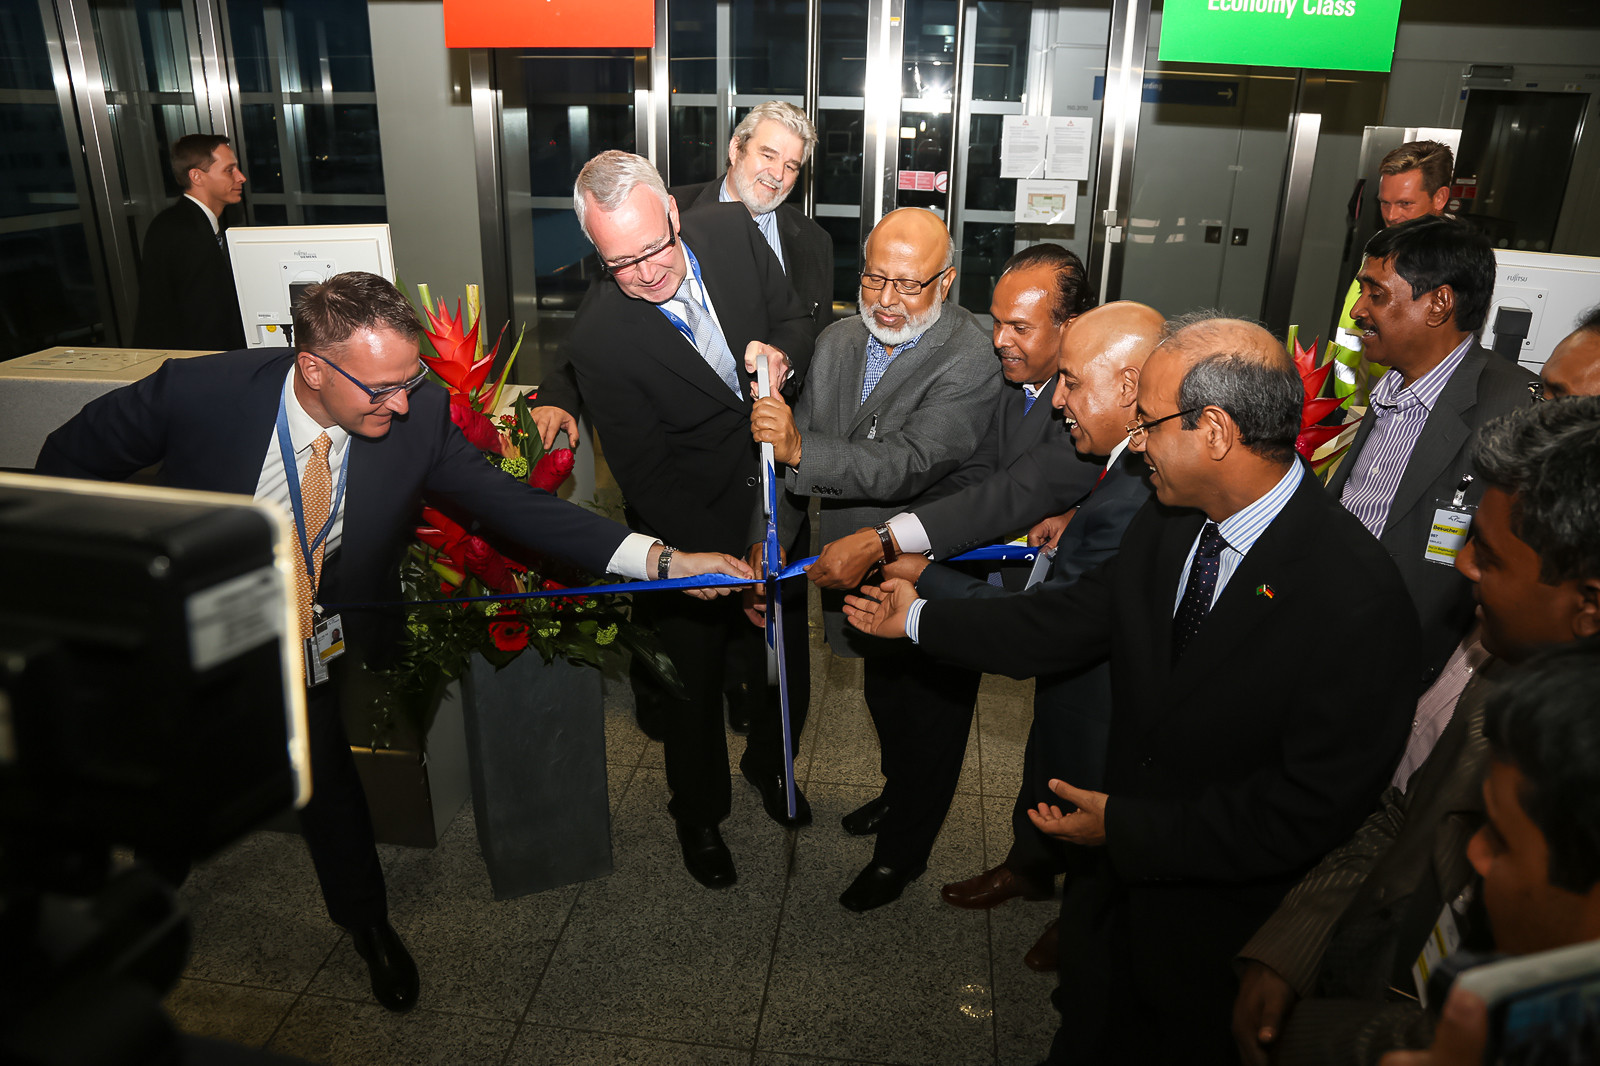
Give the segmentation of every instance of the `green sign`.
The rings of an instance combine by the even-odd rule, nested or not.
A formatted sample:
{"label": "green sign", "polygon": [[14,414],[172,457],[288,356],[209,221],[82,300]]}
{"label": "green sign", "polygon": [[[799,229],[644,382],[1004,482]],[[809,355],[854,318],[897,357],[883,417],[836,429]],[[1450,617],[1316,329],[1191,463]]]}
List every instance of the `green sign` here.
{"label": "green sign", "polygon": [[1161,18],[1159,57],[1162,62],[1181,61],[1326,69],[1387,71],[1391,68],[1401,0],[1166,0]]}

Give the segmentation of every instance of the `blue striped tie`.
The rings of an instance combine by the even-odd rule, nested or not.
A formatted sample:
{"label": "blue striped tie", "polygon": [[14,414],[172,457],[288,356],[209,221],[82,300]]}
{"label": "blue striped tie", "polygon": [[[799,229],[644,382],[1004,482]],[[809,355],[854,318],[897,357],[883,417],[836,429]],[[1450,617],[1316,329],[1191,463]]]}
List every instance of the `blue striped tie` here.
{"label": "blue striped tie", "polygon": [[693,336],[695,347],[708,364],[736,396],[742,397],[733,355],[721,331],[711,315],[694,296],[687,276],[675,296],[685,305],[685,318]]}

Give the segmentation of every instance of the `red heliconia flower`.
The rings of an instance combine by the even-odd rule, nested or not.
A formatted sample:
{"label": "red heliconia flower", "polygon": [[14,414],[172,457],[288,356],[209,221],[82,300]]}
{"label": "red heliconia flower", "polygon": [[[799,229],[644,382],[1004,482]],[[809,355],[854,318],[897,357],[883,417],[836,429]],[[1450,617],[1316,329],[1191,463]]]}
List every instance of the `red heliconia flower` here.
{"label": "red heliconia flower", "polygon": [[434,507],[423,506],[423,521],[429,524],[416,529],[416,534],[419,540],[433,548],[446,554],[454,564],[457,570],[467,571],[467,531]]}
{"label": "red heliconia flower", "polygon": [[1345,425],[1331,426],[1312,425],[1301,430],[1296,439],[1295,445],[1297,452],[1310,461],[1317,449],[1330,440],[1338,436],[1346,427]]}
{"label": "red heliconia flower", "polygon": [[512,593],[517,591],[508,560],[480,537],[470,536],[465,541],[466,568],[488,587],[499,593]]}
{"label": "red heliconia flower", "polygon": [[540,584],[541,591],[554,591],[568,588],[569,586],[550,579],[543,579]]}
{"label": "red heliconia flower", "polygon": [[509,652],[519,652],[526,648],[529,642],[529,627],[527,623],[516,618],[490,620],[488,627],[489,633],[495,645],[499,650]]}
{"label": "red heliconia flower", "polygon": [[493,423],[487,416],[475,410],[466,396],[455,394],[450,397],[449,413],[452,421],[472,445],[483,451],[499,453],[502,447],[500,435]]}
{"label": "red heliconia flower", "polygon": [[562,448],[547,452],[540,458],[528,478],[530,486],[554,493],[570,475],[574,467],[574,456],[571,448]]}
{"label": "red heliconia flower", "polygon": [[454,315],[449,312],[445,303],[441,298],[438,315],[425,306],[424,311],[432,328],[424,330],[438,355],[422,357],[428,368],[444,381],[452,394],[459,394],[474,398],[489,374],[495,353],[492,351],[476,361],[479,323],[475,322],[470,330],[464,331],[459,302]]}
{"label": "red heliconia flower", "polygon": [[1315,426],[1333,412],[1345,404],[1346,399],[1339,397],[1307,399],[1303,402],[1301,428],[1305,429]]}

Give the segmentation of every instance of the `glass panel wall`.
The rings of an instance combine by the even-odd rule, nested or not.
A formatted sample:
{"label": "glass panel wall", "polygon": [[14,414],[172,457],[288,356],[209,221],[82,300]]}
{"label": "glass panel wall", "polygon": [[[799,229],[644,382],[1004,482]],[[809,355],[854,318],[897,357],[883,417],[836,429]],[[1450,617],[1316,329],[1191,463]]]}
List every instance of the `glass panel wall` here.
{"label": "glass panel wall", "polygon": [[251,225],[385,222],[384,186],[369,25],[365,4],[358,0],[226,0],[226,25],[239,85],[237,149],[249,181],[245,191],[246,213]]}
{"label": "glass panel wall", "polygon": [[57,345],[105,343],[106,324],[91,267],[91,255],[73,162],[77,149],[74,135],[69,137],[53,79],[40,5],[34,0],[0,0],[0,294],[0,361]]}

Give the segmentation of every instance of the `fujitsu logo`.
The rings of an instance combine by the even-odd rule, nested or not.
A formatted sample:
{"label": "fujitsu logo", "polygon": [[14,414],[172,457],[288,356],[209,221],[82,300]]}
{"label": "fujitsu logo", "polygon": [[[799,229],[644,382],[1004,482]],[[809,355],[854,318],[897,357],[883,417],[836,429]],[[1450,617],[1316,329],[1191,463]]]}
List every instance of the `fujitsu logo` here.
{"label": "fujitsu logo", "polygon": [[1519,283],[1528,281],[1528,277],[1520,274],[1511,274],[1506,276],[1505,280],[1509,282]]}

